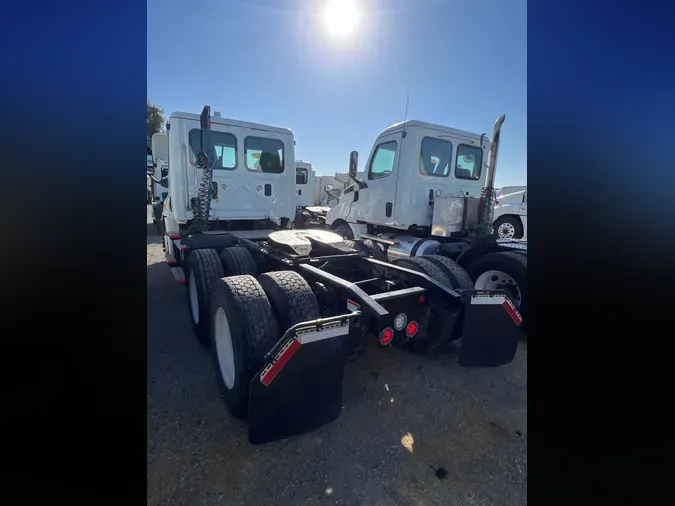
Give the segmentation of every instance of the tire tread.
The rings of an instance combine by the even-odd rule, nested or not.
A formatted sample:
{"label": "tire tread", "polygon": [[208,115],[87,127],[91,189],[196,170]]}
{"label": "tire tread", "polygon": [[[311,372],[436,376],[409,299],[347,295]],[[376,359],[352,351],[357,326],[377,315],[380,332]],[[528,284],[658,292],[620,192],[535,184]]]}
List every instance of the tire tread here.
{"label": "tire tread", "polygon": [[250,275],[255,277],[257,274],[257,268],[254,260],[250,252],[245,247],[237,246],[225,248],[221,251],[220,258],[226,276],[231,276]]}

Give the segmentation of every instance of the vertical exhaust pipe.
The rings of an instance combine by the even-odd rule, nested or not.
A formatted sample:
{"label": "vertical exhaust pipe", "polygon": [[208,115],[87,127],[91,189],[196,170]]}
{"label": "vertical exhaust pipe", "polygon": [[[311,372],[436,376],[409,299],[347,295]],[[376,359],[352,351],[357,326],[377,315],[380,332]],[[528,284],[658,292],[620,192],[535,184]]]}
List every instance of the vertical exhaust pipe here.
{"label": "vertical exhaust pipe", "polygon": [[499,147],[501,127],[505,120],[505,114],[502,114],[494,123],[488,168],[485,188],[481,199],[482,201],[479,205],[479,231],[486,234],[492,233],[492,224],[494,212],[494,184],[496,172],[496,167]]}
{"label": "vertical exhaust pipe", "polygon": [[488,165],[488,172],[486,186],[488,188],[494,188],[494,183],[496,172],[496,165],[499,146],[501,127],[505,120],[505,113],[496,120],[493,128],[492,143]]}

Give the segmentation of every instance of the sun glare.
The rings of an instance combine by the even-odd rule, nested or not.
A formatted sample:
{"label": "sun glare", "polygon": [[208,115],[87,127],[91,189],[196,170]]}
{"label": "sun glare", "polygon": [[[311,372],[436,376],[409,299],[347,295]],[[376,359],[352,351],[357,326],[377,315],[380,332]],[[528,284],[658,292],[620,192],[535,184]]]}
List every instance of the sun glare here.
{"label": "sun glare", "polygon": [[333,35],[339,37],[345,37],[350,35],[355,29],[359,21],[359,14],[354,0],[328,0],[323,16],[328,31]]}

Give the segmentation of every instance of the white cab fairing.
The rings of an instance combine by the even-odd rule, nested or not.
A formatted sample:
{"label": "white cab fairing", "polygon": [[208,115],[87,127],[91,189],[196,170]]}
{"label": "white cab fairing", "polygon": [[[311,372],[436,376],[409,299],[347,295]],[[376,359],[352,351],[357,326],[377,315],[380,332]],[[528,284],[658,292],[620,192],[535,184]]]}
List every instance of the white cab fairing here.
{"label": "white cab fairing", "polygon": [[[282,217],[292,219],[295,213],[295,185],[294,142],[292,132],[288,129],[257,124],[217,117],[211,117],[211,139],[216,155],[212,181],[217,187],[218,195],[211,200],[210,220],[247,220],[268,219],[279,222]],[[169,143],[169,182],[170,212],[178,223],[185,223],[193,218],[192,201],[198,197],[199,186],[202,180],[202,171],[197,165],[197,157],[202,150],[201,142],[200,115],[177,112],[170,116]],[[261,169],[261,157],[265,167],[270,169],[266,172]]]}

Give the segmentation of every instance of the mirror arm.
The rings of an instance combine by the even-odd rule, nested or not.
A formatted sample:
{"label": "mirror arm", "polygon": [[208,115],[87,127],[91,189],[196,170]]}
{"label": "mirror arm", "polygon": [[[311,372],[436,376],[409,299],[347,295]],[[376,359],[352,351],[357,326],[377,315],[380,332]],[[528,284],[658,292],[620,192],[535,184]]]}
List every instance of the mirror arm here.
{"label": "mirror arm", "polygon": [[365,182],[355,178],[352,179],[357,183],[359,189],[364,189],[368,188],[368,186]]}

